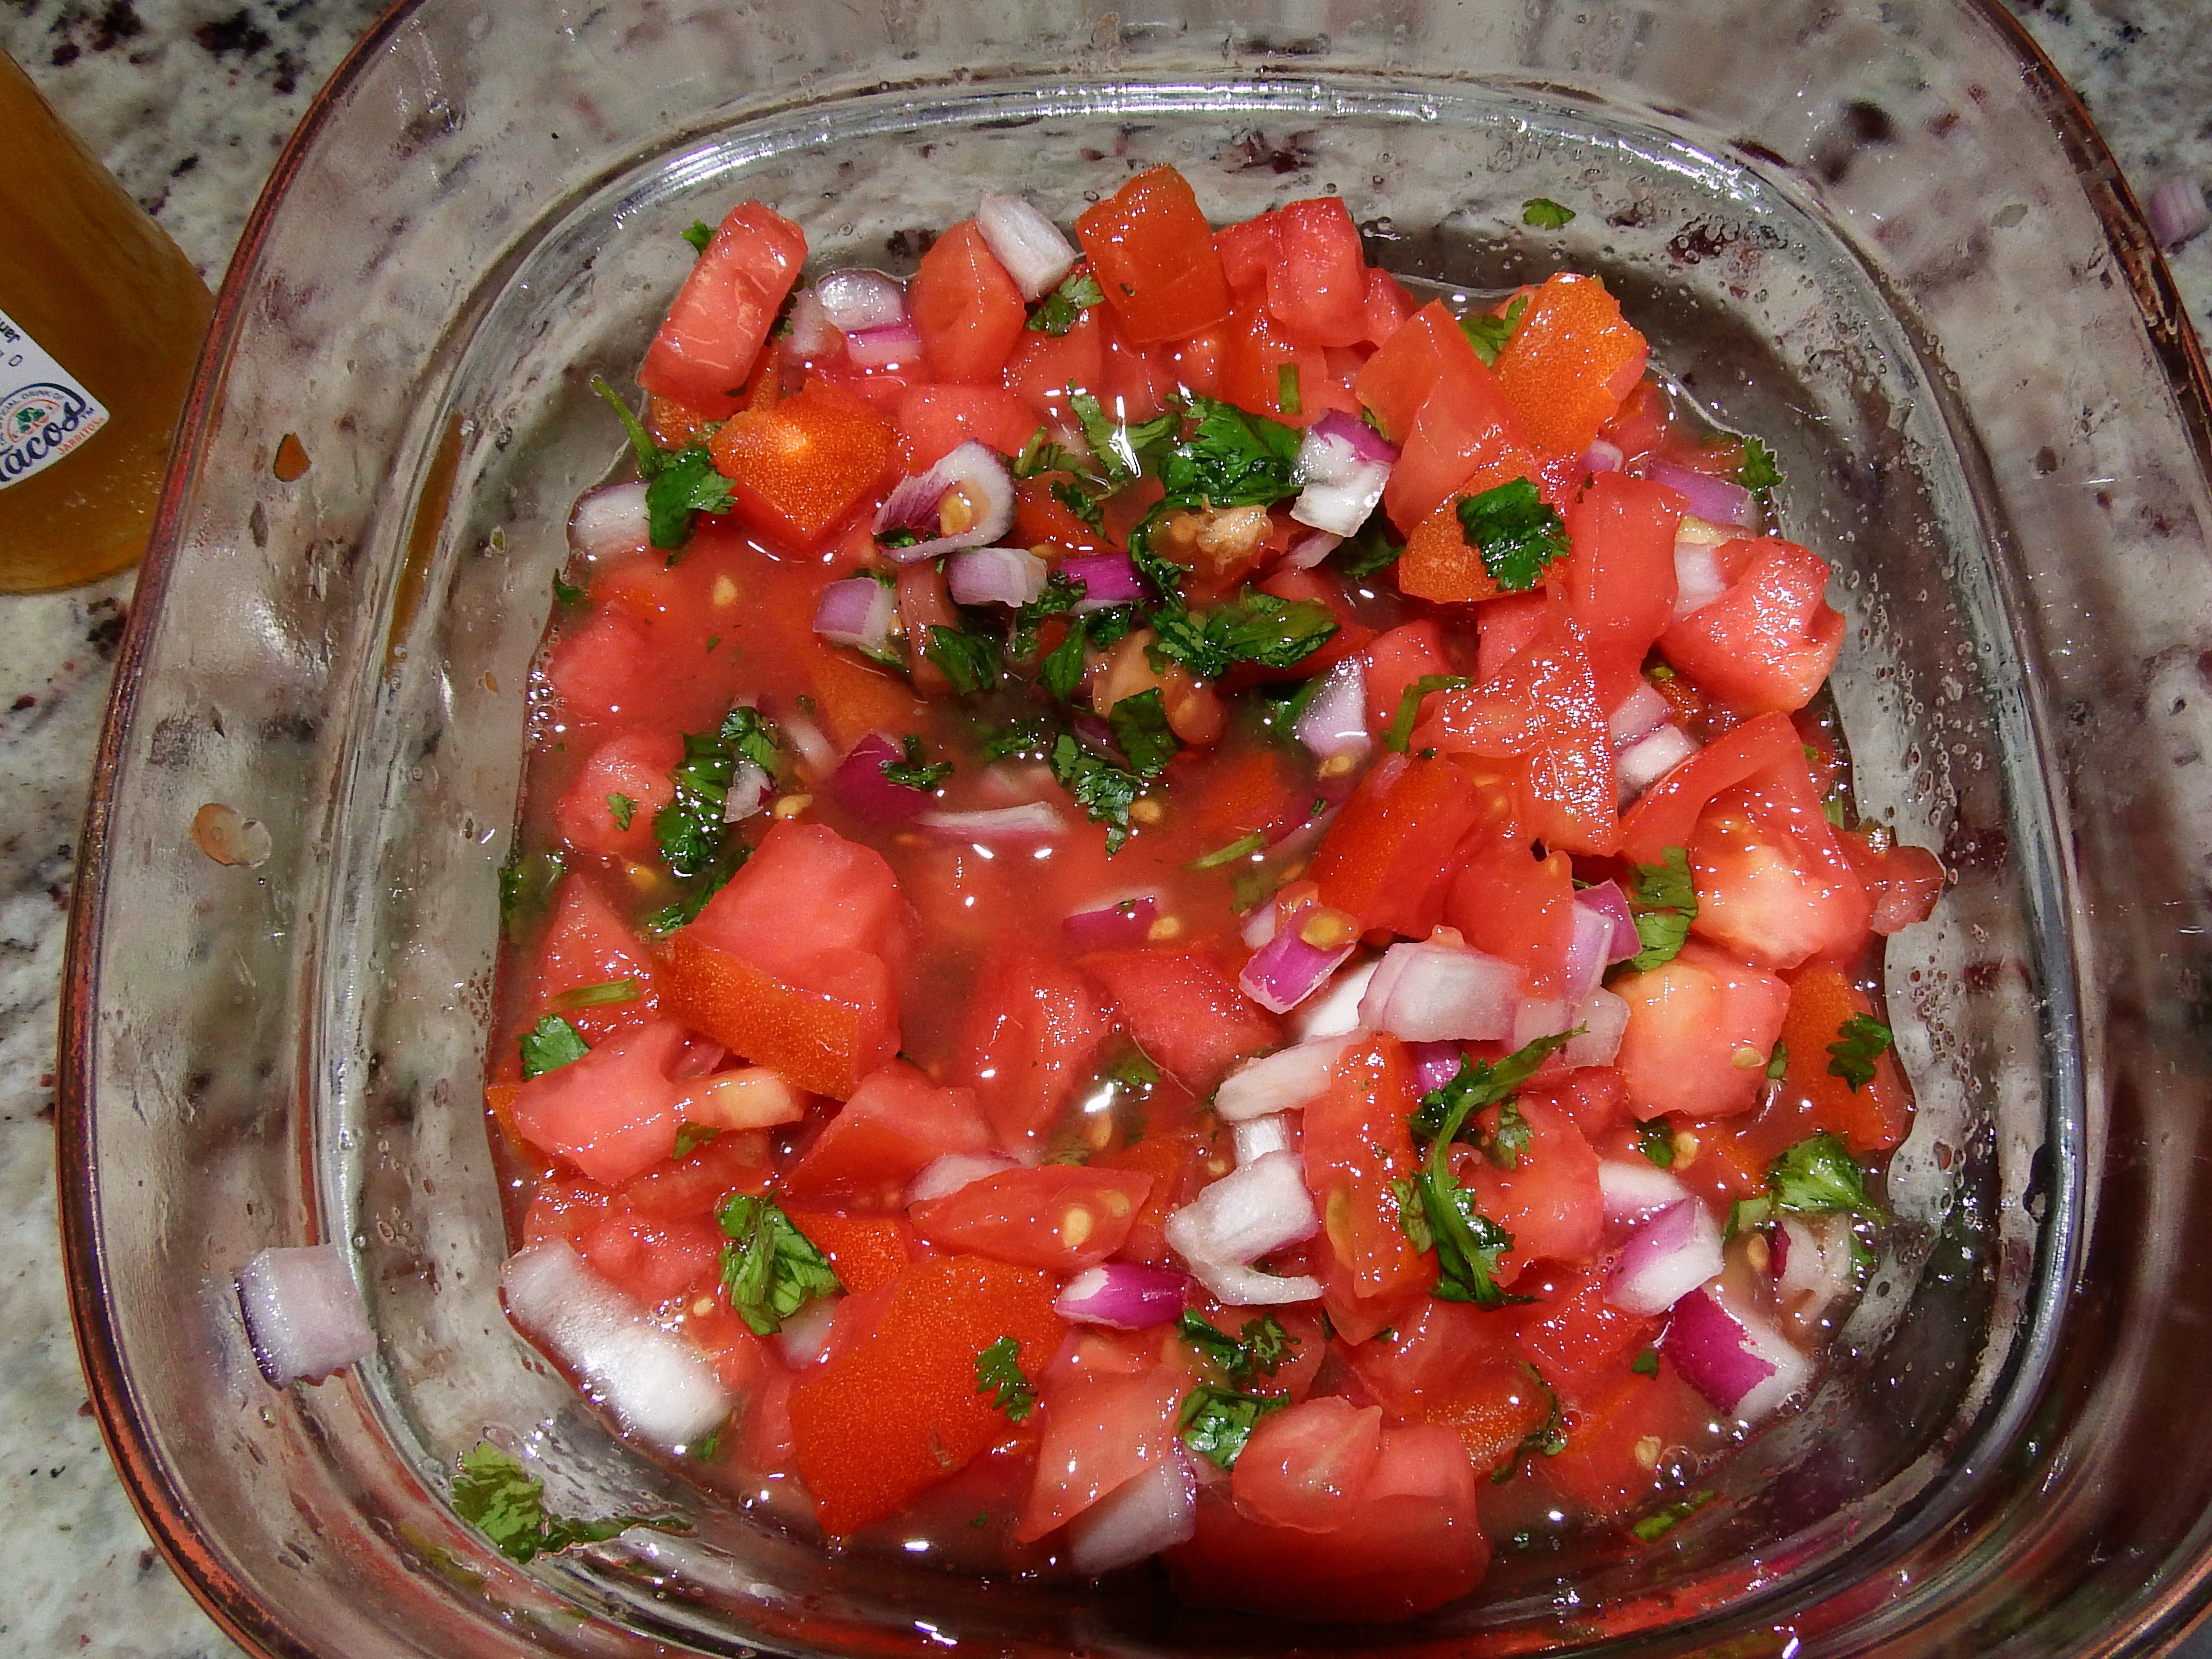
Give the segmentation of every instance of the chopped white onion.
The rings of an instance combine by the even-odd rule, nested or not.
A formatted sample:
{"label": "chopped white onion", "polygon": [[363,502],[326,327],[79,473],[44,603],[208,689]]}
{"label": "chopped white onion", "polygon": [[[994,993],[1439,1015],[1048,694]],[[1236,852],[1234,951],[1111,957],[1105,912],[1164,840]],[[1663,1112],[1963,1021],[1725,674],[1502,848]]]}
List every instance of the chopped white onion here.
{"label": "chopped white onion", "polygon": [[740,822],[760,811],[770,785],[769,776],[758,765],[749,760],[739,760],[725,797],[723,819],[726,823]]}
{"label": "chopped white onion", "polygon": [[826,1345],[842,1297],[832,1295],[814,1298],[785,1321],[771,1339],[787,1364],[798,1368],[812,1364],[821,1354]]}
{"label": "chopped white onion", "polygon": [[1239,1168],[1206,1188],[1191,1204],[1171,1213],[1162,1229],[1166,1240],[1203,1279],[1206,1266],[1244,1265],[1273,1250],[1312,1236],[1319,1223],[1304,1178],[1303,1162],[1295,1152],[1276,1152]]}
{"label": "chopped white onion", "polygon": [[[1012,525],[1015,507],[1013,480],[1004,459],[988,447],[971,438],[957,446],[922,473],[907,477],[893,489],[873,520],[872,531],[878,538],[901,528],[920,531],[926,538],[910,545],[882,550],[896,563],[910,564],[963,549],[986,546],[997,541]],[[943,532],[943,503],[957,489],[966,500],[971,514],[966,528],[949,534]]]}
{"label": "chopped white onion", "polygon": [[827,354],[839,337],[815,291],[811,288],[801,290],[793,301],[788,315],[789,331],[784,341],[788,351],[802,361],[811,361]]}
{"label": "chopped white onion", "polygon": [[1237,1123],[1285,1110],[1302,1108],[1326,1091],[1334,1066],[1347,1044],[1341,1036],[1309,1041],[1246,1062],[1227,1076],[1218,1087],[1212,1103],[1215,1114],[1224,1121]]}
{"label": "chopped white onion", "polygon": [[1297,738],[1323,761],[1346,756],[1356,759],[1370,751],[1374,744],[1368,730],[1364,665],[1358,657],[1341,660],[1330,669],[1323,683],[1295,723],[1293,732]]}
{"label": "chopped white onion", "polygon": [[905,322],[908,317],[904,285],[881,272],[862,269],[844,269],[826,273],[805,291],[815,299],[829,325],[846,333],[889,327]]}
{"label": "chopped white onion", "polygon": [[1718,1225],[1703,1203],[1692,1197],[1676,1201],[1639,1226],[1625,1244],[1607,1278],[1602,1293],[1606,1301],[1631,1313],[1659,1315],[1719,1273],[1723,1264],[1722,1236]]}
{"label": "chopped white onion", "polygon": [[1591,992],[1576,1012],[1571,1024],[1581,1029],[1560,1050],[1562,1063],[1571,1068],[1611,1065],[1614,1062],[1630,1018],[1630,1006],[1624,999],[1601,987]]}
{"label": "chopped white onion", "polygon": [[507,1305],[516,1323],[547,1352],[580,1375],[590,1396],[605,1403],[625,1428],[662,1446],[679,1449],[712,1431],[737,1404],[705,1358],[687,1340],[649,1322],[645,1309],[591,1272],[575,1250],[564,1240],[550,1240],[526,1247],[508,1260],[501,1274]]}
{"label": "chopped white onion", "polygon": [[789,741],[803,773],[812,778],[823,778],[836,771],[843,760],[811,716],[795,706],[779,718],[781,734]]}
{"label": "chopped white onion", "polygon": [[1668,725],[1615,757],[1616,783],[1623,800],[1634,798],[1697,751],[1699,744],[1679,726]]}
{"label": "chopped white onion", "polygon": [[1018,1167],[1012,1160],[994,1153],[954,1153],[942,1154],[916,1174],[905,1189],[902,1201],[909,1206],[945,1197],[974,1182]]}
{"label": "chopped white onion", "polygon": [[917,816],[914,824],[939,839],[987,844],[1031,842],[1055,839],[1066,832],[1066,822],[1049,803],[1035,801],[1015,805],[974,811],[932,811]]}
{"label": "chopped white onion", "polygon": [[1192,1273],[1218,1301],[1226,1306],[1268,1306],[1318,1300],[1324,1291],[1320,1279],[1311,1275],[1278,1276],[1241,1264],[1191,1261]]}
{"label": "chopped white onion", "polygon": [[1280,1112],[1239,1121],[1233,1131],[1236,1164],[1240,1167],[1257,1162],[1261,1158],[1294,1151],[1295,1136],[1287,1117]]}
{"label": "chopped white onion", "polygon": [[2209,210],[2203,187],[2195,176],[2185,173],[2166,179],[2152,191],[2145,204],[2146,217],[2155,238],[2163,247],[2173,248],[2212,224],[2212,210]]}
{"label": "chopped white onion", "polygon": [[987,246],[1012,279],[1025,301],[1036,301],[1058,285],[1077,262],[1077,251],[1058,228],[1041,211],[1022,197],[986,194],[981,199],[975,217],[977,227]]}
{"label": "chopped white onion", "polygon": [[635,481],[591,490],[577,501],[568,520],[568,535],[570,550],[578,556],[594,561],[643,553],[649,546],[649,523],[644,482]]}
{"label": "chopped white onion", "polygon": [[1837,1213],[1804,1217],[1783,1216],[1779,1225],[1789,1238],[1782,1268],[1774,1285],[1777,1299],[1785,1306],[1803,1301],[1790,1310],[1802,1320],[1815,1321],[1831,1306],[1856,1288],[1858,1277],[1857,1253],[1849,1214]]}
{"label": "chopped white onion", "polygon": [[283,1387],[298,1379],[319,1383],[333,1371],[367,1358],[377,1346],[360,1292],[337,1244],[327,1243],[312,1246],[270,1247],[256,1255],[236,1276],[235,1289],[248,1338],[264,1376],[272,1386]]}
{"label": "chopped white onion", "polygon": [[1638,1224],[1662,1211],[1692,1196],[1677,1176],[1641,1158],[1601,1160],[1598,1167],[1600,1189],[1606,1220],[1615,1224]]}
{"label": "chopped white onion", "polygon": [[1516,1010],[1509,1042],[1514,1049],[1523,1048],[1541,1037],[1553,1036],[1571,1029],[1571,1006],[1565,1000],[1558,999],[1523,1000]]}
{"label": "chopped white onion", "polygon": [[1279,568],[1295,570],[1309,569],[1319,565],[1340,544],[1343,538],[1327,532],[1316,530],[1293,542],[1279,562]]}
{"label": "chopped white onion", "polygon": [[1046,562],[1026,550],[1006,547],[969,549],[957,553],[946,561],[945,572],[951,599],[963,606],[996,604],[1016,607],[1031,603],[1043,593],[1048,572]]}
{"label": "chopped white onion", "polygon": [[1072,1518],[1067,1524],[1070,1562],[1079,1572],[1096,1575],[1132,1565],[1192,1538],[1196,1529],[1196,1481],[1186,1453],[1177,1445],[1166,1461],[1152,1466]]}
{"label": "chopped white onion", "polygon": [[1323,988],[1294,1011],[1286,1022],[1289,1032],[1303,1045],[1327,1038],[1346,1036],[1362,1030],[1360,1008],[1382,958],[1376,957],[1364,961],[1356,959],[1340,969]]}
{"label": "chopped white onion", "polygon": [[1366,1029],[1386,1032],[1409,1042],[1503,1039],[1511,1034],[1519,1006],[1519,971],[1515,966],[1472,949],[1433,943],[1407,942],[1393,945],[1386,953],[1359,1006],[1359,1020]]}
{"label": "chopped white onion", "polygon": [[1648,681],[1639,677],[1635,686],[1608,716],[1607,726],[1610,746],[1616,753],[1662,727],[1671,716],[1672,704]]}
{"label": "chopped white onion", "polygon": [[1677,593],[1673,616],[1675,620],[1682,619],[1723,596],[1730,586],[1722,574],[1711,543],[1678,536],[1674,547]]}

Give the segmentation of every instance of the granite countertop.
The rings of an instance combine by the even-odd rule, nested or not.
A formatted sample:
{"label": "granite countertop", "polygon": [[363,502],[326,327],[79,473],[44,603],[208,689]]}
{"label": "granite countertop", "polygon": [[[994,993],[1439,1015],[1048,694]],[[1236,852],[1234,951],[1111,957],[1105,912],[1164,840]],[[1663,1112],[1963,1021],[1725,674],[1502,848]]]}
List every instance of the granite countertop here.
{"label": "granite countertop", "polygon": [[[76,837],[112,656],[130,600],[128,576],[61,595],[0,598],[0,1528],[16,1560],[0,1589],[0,1653],[173,1659],[238,1653],[193,1604],[150,1547],[114,1479],[91,1416],[67,1321],[57,1243],[52,1170],[55,1005]],[[374,0],[9,0],[0,7],[0,43],[216,285],[264,179],[314,91],[384,9]],[[2086,100],[2139,196],[2179,171],[2212,185],[2212,8],[2161,0],[2012,0],[2031,32]],[[2188,313],[2202,329],[2212,321],[2212,231],[2172,257]],[[2185,1652],[2212,1659],[2212,1638],[2199,1638]]]}

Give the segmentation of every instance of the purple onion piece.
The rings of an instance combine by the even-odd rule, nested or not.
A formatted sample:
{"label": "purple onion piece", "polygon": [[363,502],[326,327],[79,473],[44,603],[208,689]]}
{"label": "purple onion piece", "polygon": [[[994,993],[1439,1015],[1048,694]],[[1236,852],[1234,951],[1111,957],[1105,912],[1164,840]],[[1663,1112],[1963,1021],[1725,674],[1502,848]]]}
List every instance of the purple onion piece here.
{"label": "purple onion piece", "polygon": [[1608,745],[1616,752],[1650,735],[1666,723],[1672,714],[1672,704],[1650,682],[1639,678],[1634,689],[1626,694],[1607,717]]}
{"label": "purple onion piece", "polygon": [[[921,532],[928,538],[906,547],[884,550],[898,563],[912,563],[963,549],[985,546],[997,540],[1012,525],[1014,511],[1013,480],[1003,458],[983,444],[970,439],[958,446],[923,473],[908,477],[893,489],[873,520],[873,533],[879,538],[898,529]],[[967,530],[942,535],[942,512],[946,495],[957,489],[965,496],[975,516]]]}
{"label": "purple onion piece", "polygon": [[920,364],[923,354],[919,333],[910,323],[903,321],[847,333],[847,355],[854,366],[865,369],[880,369]]}
{"label": "purple onion piece", "polygon": [[1182,1311],[1191,1281],[1180,1272],[1117,1260],[1090,1269],[1071,1279],[1054,1301],[1054,1310],[1070,1321],[1128,1330],[1148,1328],[1176,1320]]}
{"label": "purple onion piece", "polygon": [[1358,658],[1348,658],[1331,668],[1326,679],[1292,728],[1296,738],[1311,751],[1324,760],[1343,756],[1357,757],[1368,752],[1374,745],[1368,730],[1364,668]]}
{"label": "purple onion piece", "polygon": [[896,593],[891,586],[870,577],[856,577],[824,585],[813,621],[813,631],[827,641],[878,654],[887,650],[890,629],[896,614]]}
{"label": "purple onion piece", "polygon": [[1073,614],[1085,614],[1095,611],[1142,600],[1147,597],[1147,589],[1131,557],[1122,552],[1064,559],[1058,568],[1060,574],[1084,585],[1084,597],[1073,607]]}
{"label": "purple onion piece", "polygon": [[1339,410],[1326,410],[1307,428],[1307,432],[1322,438],[1339,440],[1349,445],[1361,461],[1394,466],[1399,459],[1400,451],[1365,422]]}
{"label": "purple onion piece", "polygon": [[368,1357],[376,1346],[360,1291],[336,1243],[311,1246],[269,1248],[258,1254],[236,1276],[235,1289],[247,1336],[264,1377],[279,1389],[300,1379],[318,1383],[336,1370]]}
{"label": "purple onion piece", "polygon": [[1613,931],[1607,953],[1607,965],[1636,955],[1642,948],[1631,906],[1616,882],[1609,879],[1577,892],[1575,902],[1606,916],[1612,922]]}
{"label": "purple onion piece", "polygon": [[1247,960],[1239,975],[1239,986],[1254,1001],[1278,1014],[1288,1012],[1318,989],[1357,946],[1356,936],[1340,947],[1322,948],[1309,944],[1300,937],[1298,915],[1285,920],[1273,936]]}
{"label": "purple onion piece", "polygon": [[829,792],[847,809],[870,823],[886,826],[905,823],[925,812],[932,804],[933,793],[896,782],[884,774],[883,766],[904,760],[902,747],[881,733],[871,732],[857,741],[828,781]]}
{"label": "purple onion piece", "polygon": [[1463,1050],[1459,1043],[1448,1042],[1420,1042],[1407,1045],[1413,1062],[1419,1091],[1423,1093],[1442,1087],[1458,1075],[1463,1059]]}
{"label": "purple onion piece", "polygon": [[1188,1540],[1195,1534],[1197,1522],[1196,1481],[1192,1457],[1180,1443],[1174,1443],[1168,1460],[1153,1465],[1073,1517],[1067,1525],[1069,1559],[1078,1573],[1097,1575],[1131,1566]]}
{"label": "purple onion piece", "polygon": [[1279,562],[1279,568],[1292,570],[1308,569],[1318,566],[1341,544],[1343,538],[1327,531],[1313,530],[1292,544]]}
{"label": "purple onion piece", "polygon": [[1581,465],[1583,470],[1592,474],[1620,471],[1625,463],[1625,453],[1616,445],[1601,438],[1594,439],[1582,457]]}
{"label": "purple onion piece", "polygon": [[1100,950],[1115,949],[1144,943],[1160,912],[1157,897],[1146,895],[1123,900],[1104,908],[1070,915],[1063,920],[1063,935],[1070,950],[1078,954]]}
{"label": "purple onion piece", "polygon": [[742,760],[736,768],[725,797],[723,819],[726,823],[740,822],[761,810],[770,788],[770,778],[763,769],[750,760]]}
{"label": "purple onion piece", "polygon": [[1519,969],[1480,951],[1443,945],[1405,942],[1390,947],[1361,1005],[1361,1018],[1370,1029],[1388,1032],[1407,1041],[1498,1041],[1512,1034],[1521,1003]]}
{"label": "purple onion piece", "polygon": [[1723,1264],[1720,1230],[1703,1204],[1693,1197],[1676,1201],[1639,1227],[1626,1243],[1604,1283],[1603,1295],[1607,1301],[1630,1312],[1653,1316],[1664,1311],[1720,1272]]}
{"label": "purple onion piece", "polygon": [[801,291],[793,301],[789,314],[789,331],[784,339],[787,349],[801,360],[810,362],[826,355],[841,336],[826,313],[817,293],[811,288]]}
{"label": "purple onion piece", "polygon": [[1006,547],[986,547],[961,550],[948,559],[945,572],[951,599],[960,605],[998,604],[1015,607],[1030,603],[1042,594],[1046,584],[1046,562],[1024,550]]}
{"label": "purple onion piece", "polygon": [[1674,550],[1678,594],[1672,617],[1678,621],[1723,596],[1730,586],[1720,570],[1712,544],[1678,539]]}
{"label": "purple onion piece", "polygon": [[1563,999],[1570,1007],[1578,1007],[1599,988],[1618,934],[1614,919],[1610,914],[1579,902],[1579,895],[1572,910],[1572,927],[1564,966]]}
{"label": "purple onion piece", "polygon": [[1752,492],[1739,484],[1655,458],[1644,463],[1644,475],[1651,481],[1674,489],[1684,496],[1692,515],[1717,525],[1753,528],[1760,523],[1760,507]]}

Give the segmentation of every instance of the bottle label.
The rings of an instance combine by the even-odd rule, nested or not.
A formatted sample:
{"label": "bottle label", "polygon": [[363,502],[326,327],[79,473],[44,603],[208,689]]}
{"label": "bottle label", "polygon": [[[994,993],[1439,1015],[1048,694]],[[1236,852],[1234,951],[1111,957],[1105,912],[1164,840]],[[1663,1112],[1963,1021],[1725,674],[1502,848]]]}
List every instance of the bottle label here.
{"label": "bottle label", "polygon": [[64,457],[100,429],[109,418],[107,410],[3,312],[0,312],[0,490],[27,479]]}

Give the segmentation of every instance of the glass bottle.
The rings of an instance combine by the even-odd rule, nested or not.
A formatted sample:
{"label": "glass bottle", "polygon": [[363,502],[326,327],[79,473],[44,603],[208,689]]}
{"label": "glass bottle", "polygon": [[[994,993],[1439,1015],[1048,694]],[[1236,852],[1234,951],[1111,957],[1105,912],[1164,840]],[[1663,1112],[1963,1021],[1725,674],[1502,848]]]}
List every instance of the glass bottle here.
{"label": "glass bottle", "polygon": [[10,134],[9,159],[0,175],[0,592],[31,592],[84,582],[128,566],[143,552],[170,444],[212,306],[193,265],[59,119],[15,63],[0,52],[0,130]]}

